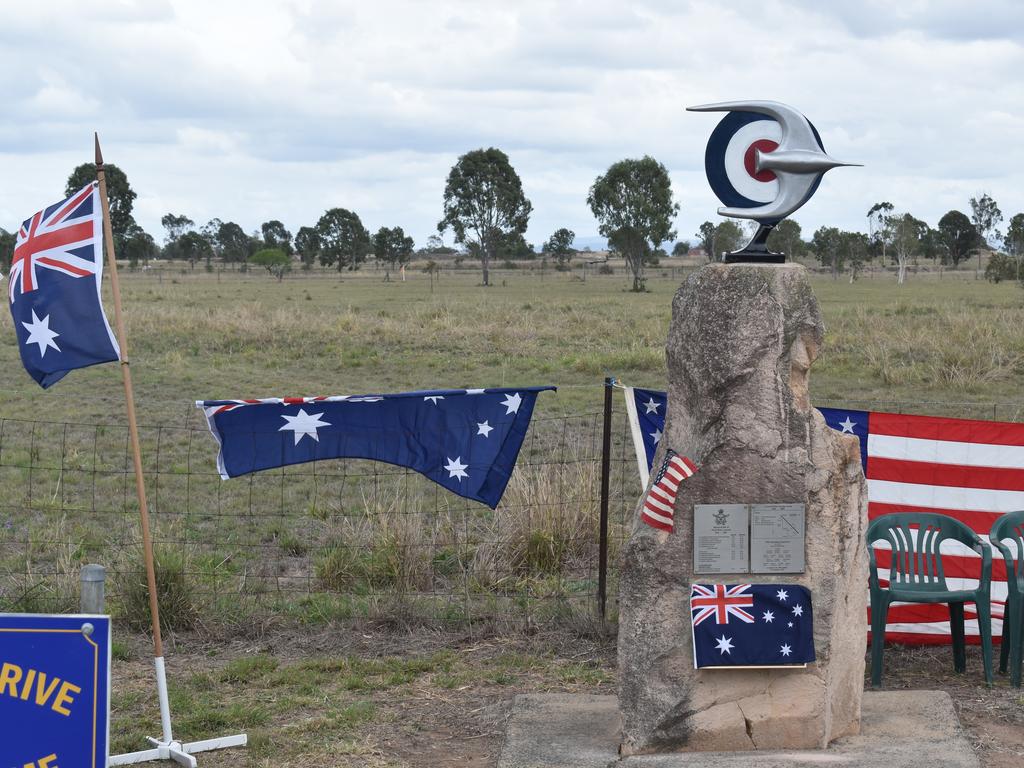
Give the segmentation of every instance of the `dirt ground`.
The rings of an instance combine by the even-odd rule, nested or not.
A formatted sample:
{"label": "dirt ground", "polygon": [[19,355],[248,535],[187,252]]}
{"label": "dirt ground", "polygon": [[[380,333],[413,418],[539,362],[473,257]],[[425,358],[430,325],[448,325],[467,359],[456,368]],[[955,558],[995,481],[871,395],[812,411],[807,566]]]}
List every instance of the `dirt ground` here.
{"label": "dirt ground", "polygon": [[[191,740],[247,731],[250,747],[202,755],[201,766],[348,766],[428,768],[490,768],[496,764],[511,699],[520,692],[581,692],[606,694],[615,693],[615,638],[595,632],[525,632],[497,627],[476,631],[443,632],[425,628],[339,627],[324,631],[273,632],[253,639],[176,636],[167,655],[176,739]],[[885,685],[886,689],[945,689],[953,696],[963,725],[984,766],[1014,768],[1024,765],[1024,690],[1010,688],[1004,676],[989,690],[983,683],[979,650],[969,648],[967,674],[954,675],[949,648],[887,648]],[[158,719],[146,639],[137,637],[122,647],[114,666],[114,714],[112,732],[115,752],[145,748],[142,736],[157,732]]]}

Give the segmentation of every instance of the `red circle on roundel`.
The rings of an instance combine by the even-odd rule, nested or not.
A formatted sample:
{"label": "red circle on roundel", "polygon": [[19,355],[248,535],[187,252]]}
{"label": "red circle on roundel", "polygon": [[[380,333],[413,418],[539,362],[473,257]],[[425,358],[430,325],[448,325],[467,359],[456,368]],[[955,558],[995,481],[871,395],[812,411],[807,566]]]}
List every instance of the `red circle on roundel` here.
{"label": "red circle on roundel", "polygon": [[764,170],[760,172],[755,172],[755,158],[756,150],[760,150],[763,153],[768,153],[773,151],[778,148],[778,143],[769,139],[759,139],[752,143],[747,149],[744,156],[744,165],[747,172],[754,179],[761,182],[768,182],[776,179],[776,175],[771,170]]}

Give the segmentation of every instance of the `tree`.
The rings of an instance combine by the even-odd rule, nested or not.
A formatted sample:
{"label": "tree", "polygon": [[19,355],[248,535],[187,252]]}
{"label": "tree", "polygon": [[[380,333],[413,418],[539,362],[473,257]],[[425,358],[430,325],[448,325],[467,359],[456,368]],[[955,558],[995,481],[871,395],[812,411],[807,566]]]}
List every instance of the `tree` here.
{"label": "tree", "polygon": [[0,271],[9,273],[12,261],[17,238],[15,234],[0,228]]}
{"label": "tree", "polygon": [[856,280],[862,267],[870,258],[870,246],[868,237],[864,233],[844,231],[839,235],[838,250],[843,264],[849,266],[851,273],[850,284]]}
{"label": "tree", "polygon": [[386,272],[385,281],[390,279],[390,269],[405,265],[410,261],[414,248],[414,242],[412,237],[406,236],[401,226],[391,228],[381,227],[373,237],[373,246],[375,258],[386,263],[389,268]]}
{"label": "tree", "polygon": [[[1001,236],[997,228],[998,224],[1004,219],[997,203],[985,192],[980,198],[970,198],[970,204],[972,211],[972,221],[983,244],[987,246],[998,246]],[[977,271],[981,271],[981,253],[979,249],[977,253],[978,259]]]}
{"label": "tree", "polygon": [[504,152],[492,147],[469,152],[460,157],[449,173],[445,187],[443,217],[437,226],[439,234],[450,228],[454,231],[456,243],[474,246],[481,260],[483,284],[489,285],[489,262],[496,254],[501,238],[511,233],[524,234],[527,228],[532,206],[524,194],[521,181]]}
{"label": "tree", "polygon": [[278,281],[282,281],[284,274],[291,270],[291,257],[281,249],[277,248],[266,248],[258,251],[249,257],[249,262],[256,265],[265,267],[269,273],[276,277]]}
{"label": "tree", "polygon": [[842,247],[842,233],[837,227],[820,227],[812,236],[810,247],[819,263],[830,268],[831,274],[834,280],[842,270],[845,253]]}
{"label": "tree", "polygon": [[223,260],[229,262],[244,262],[250,257],[250,239],[241,226],[233,222],[221,222],[217,229],[215,240]]}
{"label": "tree", "polygon": [[320,245],[319,259],[322,265],[327,266],[337,265],[339,273],[344,269],[355,270],[363,262],[370,247],[370,235],[363,225],[358,215],[351,211],[341,208],[334,208],[326,211],[317,222],[316,229]]}
{"label": "tree", "polygon": [[791,260],[795,260],[803,254],[804,246],[801,226],[793,219],[784,219],[772,229],[767,241],[767,246],[771,250],[783,253]]}
{"label": "tree", "polygon": [[950,264],[955,268],[965,259],[970,256],[978,245],[980,238],[974,225],[964,213],[957,210],[950,210],[939,219],[937,231],[939,242],[943,252],[943,262]]}
{"label": "tree", "polygon": [[700,225],[697,235],[701,246],[705,252],[706,257],[709,262],[715,260],[715,226],[711,221],[706,221]]}
{"label": "tree", "polygon": [[159,253],[159,249],[152,237],[136,224],[133,224],[126,234],[120,255],[128,259],[130,264],[137,265],[140,260],[145,264]]}
{"label": "tree", "polygon": [[292,244],[292,236],[289,230],[287,230],[282,222],[278,220],[270,220],[261,225],[262,238],[267,248],[279,249],[289,256],[294,252]]}
{"label": "tree", "polygon": [[559,266],[567,264],[571,259],[575,251],[572,246],[576,234],[572,230],[563,227],[556,230],[542,247],[543,254],[552,256]]}
{"label": "tree", "polygon": [[901,285],[905,282],[907,266],[920,250],[922,238],[926,235],[928,227],[925,223],[917,219],[907,212],[902,215],[894,217],[892,231],[892,245],[898,268],[897,284]]}
{"label": "tree", "polygon": [[[134,202],[137,196],[131,187],[125,173],[116,165],[105,163],[104,166],[106,186],[110,212],[110,227],[114,238],[115,252],[120,253],[123,240],[134,221],[132,214]],[[96,180],[96,167],[94,163],[86,163],[76,167],[69,176],[66,185],[65,194],[69,196]]]}
{"label": "tree", "polygon": [[886,263],[887,247],[891,243],[894,220],[894,207],[892,203],[885,201],[874,204],[867,214],[869,232],[868,233],[869,240],[872,246],[882,257],[883,265]]}
{"label": "tree", "polygon": [[302,226],[298,231],[294,240],[295,249],[299,253],[303,266],[304,271],[310,269],[321,252],[321,243],[317,229],[314,227]]}
{"label": "tree", "polygon": [[597,178],[589,191],[587,201],[599,225],[599,233],[608,239],[611,246],[623,254],[633,275],[633,291],[644,291],[643,265],[646,257],[663,242],[673,239],[676,234],[672,227],[672,220],[680,208],[673,200],[669,175],[664,165],[647,155],[641,159],[626,159],[613,164],[604,175]]}
{"label": "tree", "polygon": [[166,244],[169,244],[194,227],[194,221],[183,215],[176,215],[169,213],[161,217],[161,223],[167,232]]}
{"label": "tree", "polygon": [[684,257],[688,255],[691,246],[690,241],[686,240],[675,242],[671,254],[674,257]]}
{"label": "tree", "polygon": [[1020,281],[1021,275],[1021,263],[1024,258],[1024,213],[1017,213],[1010,219],[1004,243],[1009,255],[1015,260],[1016,272],[1016,278]]}
{"label": "tree", "polygon": [[720,252],[729,252],[737,250],[741,248],[747,238],[740,225],[733,221],[728,219],[718,224],[715,228],[715,243]]}
{"label": "tree", "polygon": [[193,269],[197,260],[205,258],[208,262],[212,255],[212,248],[208,240],[199,233],[194,231],[187,231],[175,241],[175,256],[187,260]]}
{"label": "tree", "polygon": [[536,258],[536,253],[532,244],[528,243],[522,233],[516,232],[510,232],[501,236],[498,240],[497,250],[496,255],[508,260],[513,259],[532,259]]}

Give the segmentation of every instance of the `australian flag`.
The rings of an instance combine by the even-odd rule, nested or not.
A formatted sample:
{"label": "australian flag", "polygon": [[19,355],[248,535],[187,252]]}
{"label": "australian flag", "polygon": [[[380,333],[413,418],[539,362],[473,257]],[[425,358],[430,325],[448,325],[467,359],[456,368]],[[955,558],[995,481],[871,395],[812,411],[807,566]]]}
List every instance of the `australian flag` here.
{"label": "australian flag", "polygon": [[801,665],[815,661],[813,641],[813,621],[810,592],[804,586],[787,584],[693,584],[691,590],[690,605],[691,609],[695,668],[739,666],[774,666]]}
{"label": "australian flag", "polygon": [[196,405],[204,410],[211,431],[220,444],[218,468],[223,479],[261,470],[324,459],[353,458],[376,460],[411,468],[458,495],[496,507],[511,476],[532,415],[537,394],[554,386],[515,388],[438,390],[391,394],[249,400],[198,401]]}
{"label": "australian flag", "polygon": [[630,419],[631,432],[643,483],[646,486],[655,453],[662,438],[666,418],[667,400],[667,392],[628,387],[624,387],[627,409]]}
{"label": "australian flag", "polygon": [[22,361],[29,375],[46,389],[72,370],[119,359],[119,349],[103,310],[100,297],[102,270],[102,216],[97,185],[93,182],[67,198],[44,209],[26,220],[18,231],[9,280],[10,305]]}

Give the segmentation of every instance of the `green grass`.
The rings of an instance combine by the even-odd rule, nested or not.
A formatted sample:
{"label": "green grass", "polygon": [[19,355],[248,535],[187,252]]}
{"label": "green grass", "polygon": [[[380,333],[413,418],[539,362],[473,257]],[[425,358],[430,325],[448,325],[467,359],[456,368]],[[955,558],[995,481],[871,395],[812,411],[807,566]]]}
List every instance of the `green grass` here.
{"label": "green grass", "polygon": [[[165,268],[162,278],[152,271],[122,275],[149,500],[160,568],[161,605],[168,630],[220,623],[239,632],[261,631],[250,619],[269,616],[311,624],[358,619],[463,621],[474,616],[529,615],[534,621],[572,621],[590,611],[595,579],[599,418],[606,374],[639,386],[665,388],[664,347],[673,295],[686,273],[668,268],[650,270],[647,293],[631,293],[623,271],[604,276],[522,270],[496,271],[492,288],[482,288],[477,270],[445,271],[433,289],[424,274],[410,269],[408,282],[383,282],[383,273],[294,273],[282,282],[261,274],[187,272]],[[0,488],[0,607],[34,611],[75,607],[79,565],[96,560],[112,569],[109,603],[118,616],[141,628],[148,624],[148,603],[141,574],[137,508],[123,422],[123,397],[117,365],[75,371],[51,390],[40,390],[22,370],[8,316],[0,315]],[[424,388],[559,384],[559,393],[540,395],[534,424],[503,504],[497,512],[448,496],[421,478],[368,462],[322,463],[222,482],[215,472],[216,446],[193,402],[197,399],[397,391]],[[1024,292],[1016,285],[916,274],[902,287],[879,275],[856,282],[813,277],[826,327],[825,346],[809,377],[813,401],[1012,421],[1024,415]],[[639,487],[620,412],[614,433],[612,563]]]}

